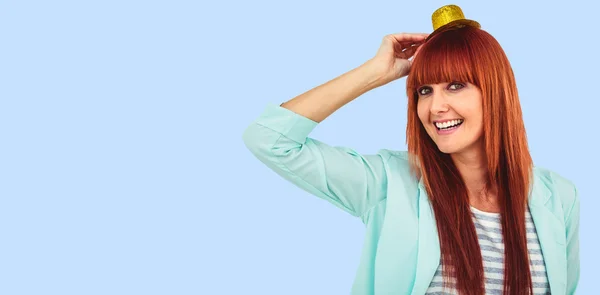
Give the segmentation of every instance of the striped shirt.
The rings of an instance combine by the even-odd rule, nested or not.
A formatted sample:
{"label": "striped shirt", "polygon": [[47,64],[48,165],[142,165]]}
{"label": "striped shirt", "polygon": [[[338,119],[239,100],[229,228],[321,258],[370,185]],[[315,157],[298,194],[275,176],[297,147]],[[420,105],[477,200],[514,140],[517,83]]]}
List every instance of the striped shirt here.
{"label": "striped shirt", "polygon": [[[501,230],[500,213],[483,212],[473,207],[471,207],[474,222],[480,246],[482,253],[484,272],[486,295],[491,294],[502,294],[503,287],[504,257],[504,245]],[[526,227],[527,245],[530,258],[530,268],[534,294],[545,295],[550,293],[543,257],[534,224],[528,208],[526,212]],[[448,284],[448,288],[444,289],[443,285],[442,270],[442,265],[440,264],[425,295],[452,295],[457,294],[452,283]]]}

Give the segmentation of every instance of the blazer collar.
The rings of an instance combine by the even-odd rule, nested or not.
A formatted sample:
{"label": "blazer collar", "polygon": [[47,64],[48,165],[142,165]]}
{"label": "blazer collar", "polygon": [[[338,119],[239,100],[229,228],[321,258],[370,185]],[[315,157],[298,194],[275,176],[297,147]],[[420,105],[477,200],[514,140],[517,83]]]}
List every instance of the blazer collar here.
{"label": "blazer collar", "polygon": [[425,294],[436,271],[439,265],[441,256],[437,226],[433,210],[426,191],[422,178],[420,178],[418,188],[418,239],[418,252],[415,281],[413,287],[411,295],[418,295]]}
{"label": "blazer collar", "polygon": [[534,173],[533,183],[528,202],[530,211],[535,227],[543,256],[550,288],[552,294],[564,294],[566,291],[566,253],[565,228],[564,221],[555,213],[557,210],[555,202],[551,201],[552,192],[544,180],[538,175]]}
{"label": "blazer collar", "polygon": [[540,176],[534,173],[533,178],[533,182],[531,192],[530,192],[528,201],[529,205],[544,206],[550,198],[551,194],[550,190],[543,180],[542,180]]}

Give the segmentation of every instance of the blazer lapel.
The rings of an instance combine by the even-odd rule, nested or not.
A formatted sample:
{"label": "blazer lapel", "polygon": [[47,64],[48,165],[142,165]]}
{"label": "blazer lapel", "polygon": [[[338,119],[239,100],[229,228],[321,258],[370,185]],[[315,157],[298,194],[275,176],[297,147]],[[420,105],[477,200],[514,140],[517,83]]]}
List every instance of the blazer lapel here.
{"label": "blazer lapel", "polygon": [[529,198],[529,205],[530,211],[536,230],[540,244],[552,295],[553,294],[564,294],[566,289],[566,264],[565,237],[564,235],[565,229],[563,221],[553,213],[553,203],[549,201],[551,195],[550,191],[540,178],[535,177],[532,189]]}
{"label": "blazer lapel", "polygon": [[[566,267],[565,230],[563,221],[553,213],[553,204],[550,200],[551,192],[541,179],[536,175],[528,201],[530,211],[537,233],[544,260],[549,283],[552,294],[563,294],[566,289]],[[418,252],[415,283],[411,294],[418,295],[425,293],[439,265],[441,256],[438,233],[434,215],[423,182],[419,181],[419,209]]]}
{"label": "blazer lapel", "polygon": [[422,179],[419,183],[419,196],[418,241],[418,252],[415,283],[411,294],[416,295],[420,295],[425,294],[436,271],[439,265],[441,256],[438,233],[434,215]]}

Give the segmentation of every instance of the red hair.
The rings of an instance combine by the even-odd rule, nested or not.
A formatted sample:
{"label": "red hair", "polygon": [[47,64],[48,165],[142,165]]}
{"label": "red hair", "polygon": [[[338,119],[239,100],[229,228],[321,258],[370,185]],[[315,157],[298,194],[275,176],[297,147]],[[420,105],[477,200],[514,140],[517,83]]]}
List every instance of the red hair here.
{"label": "red hair", "polygon": [[453,277],[459,294],[480,295],[485,294],[483,263],[477,235],[472,218],[466,186],[462,177],[448,154],[442,153],[428,135],[420,121],[417,112],[417,88],[422,85],[457,81],[468,82],[477,86],[482,91],[483,133],[483,144],[487,161],[488,183],[496,186],[501,208],[501,220],[503,239],[505,247],[504,260],[504,295],[533,293],[526,236],[525,215],[533,165],[527,144],[526,135],[514,74],[505,53],[495,38],[483,30],[466,26],[459,29],[448,30],[433,37],[424,44],[413,61],[407,80],[408,109],[407,142],[413,170],[422,179],[433,208],[436,220],[443,262],[444,282]]}

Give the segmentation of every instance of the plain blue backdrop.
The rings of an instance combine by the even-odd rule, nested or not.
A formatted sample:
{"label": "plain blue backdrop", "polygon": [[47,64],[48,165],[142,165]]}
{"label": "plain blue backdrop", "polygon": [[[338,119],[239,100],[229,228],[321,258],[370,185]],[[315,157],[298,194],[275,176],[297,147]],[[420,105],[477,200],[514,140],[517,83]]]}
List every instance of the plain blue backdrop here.
{"label": "plain blue backdrop", "polygon": [[[361,221],[289,184],[255,159],[242,143],[242,132],[269,103],[280,103],[353,69],[374,55],[384,35],[399,32],[431,32],[431,12],[445,4],[459,4],[468,18],[475,19],[503,45],[516,74],[532,154],[536,164],[558,172],[577,184],[581,199],[581,277],[579,294],[596,294],[598,254],[598,157],[598,49],[596,21],[600,5],[595,1],[453,1],[174,1],[1,1],[0,9],[0,294],[349,294],[365,233]],[[382,148],[405,150],[406,113],[405,78],[368,92],[338,111],[315,129],[311,136],[332,145],[351,147],[362,153],[373,153]]]}

